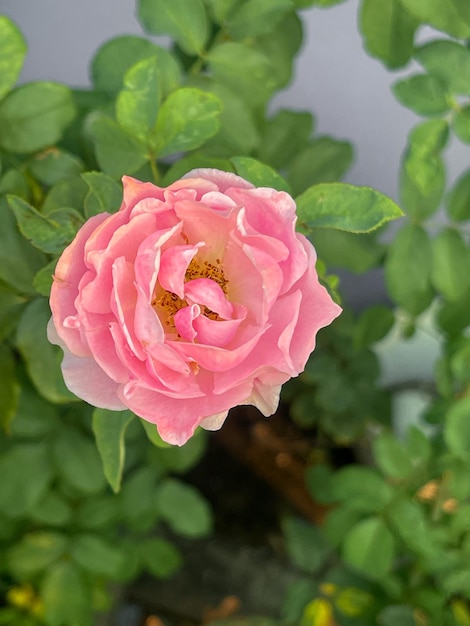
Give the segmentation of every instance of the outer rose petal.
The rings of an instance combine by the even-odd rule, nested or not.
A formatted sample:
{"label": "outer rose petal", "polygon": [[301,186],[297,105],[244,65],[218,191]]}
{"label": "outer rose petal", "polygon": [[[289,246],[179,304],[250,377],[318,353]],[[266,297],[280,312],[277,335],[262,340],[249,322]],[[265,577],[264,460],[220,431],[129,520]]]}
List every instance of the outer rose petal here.
{"label": "outer rose petal", "polygon": [[183,445],[199,426],[214,430],[221,426],[230,408],[240,404],[254,404],[266,417],[276,411],[281,385],[303,370],[319,329],[329,324],[341,311],[319,283],[315,268],[315,251],[309,242],[295,231],[295,203],[286,193],[255,186],[234,174],[211,169],[194,170],[165,189],[124,176],[124,198],[118,213],[95,216],[86,222],[58,262],[50,299],[52,318],[48,330],[49,340],[64,349],[62,368],[65,381],[70,390],[94,406],[119,410],[127,408],[156,425],[162,438],[171,444]]}

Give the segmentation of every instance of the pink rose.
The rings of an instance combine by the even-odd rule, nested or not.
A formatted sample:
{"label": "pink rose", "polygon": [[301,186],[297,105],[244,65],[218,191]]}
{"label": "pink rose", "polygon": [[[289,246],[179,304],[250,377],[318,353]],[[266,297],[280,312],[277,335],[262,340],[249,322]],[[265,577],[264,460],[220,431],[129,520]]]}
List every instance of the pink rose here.
{"label": "pink rose", "polygon": [[162,438],[169,443],[183,445],[199,425],[207,429],[219,429],[231,407],[241,404],[253,404],[267,417],[277,409],[281,384],[302,372],[315,344],[316,331],[330,323],[341,311],[317,279],[315,250],[305,237],[295,232],[295,203],[287,193],[258,187],[233,174],[205,168],[191,172],[165,189],[125,177],[123,203],[117,214],[99,214],[89,219],[60,257],[55,272],[50,301],[52,316],[48,330],[50,342],[60,345],[64,352],[62,370],[67,387],[76,395],[95,406],[115,410],[127,409],[156,425]]}

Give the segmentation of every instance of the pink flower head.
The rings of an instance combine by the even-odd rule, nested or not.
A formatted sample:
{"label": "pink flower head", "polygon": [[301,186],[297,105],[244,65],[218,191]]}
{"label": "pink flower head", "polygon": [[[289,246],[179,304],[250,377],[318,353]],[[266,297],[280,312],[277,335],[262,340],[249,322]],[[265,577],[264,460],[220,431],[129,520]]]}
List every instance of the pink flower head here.
{"label": "pink flower head", "polygon": [[64,352],[62,367],[65,383],[73,393],[95,406],[113,410],[129,409],[142,418],[156,424],[162,439],[173,444],[183,445],[199,426],[209,429],[219,429],[231,407],[242,404],[254,405],[267,417],[277,409],[281,384],[302,372],[315,344],[316,332],[337,317],[341,311],[317,279],[315,250],[305,237],[295,232],[295,203],[287,193],[268,188],[259,188],[233,174],[207,168],[193,171],[165,189],[124,176],[124,200],[117,214],[98,214],[87,221],[57,262],[50,300],[52,315],[48,330],[50,342],[60,345]]}

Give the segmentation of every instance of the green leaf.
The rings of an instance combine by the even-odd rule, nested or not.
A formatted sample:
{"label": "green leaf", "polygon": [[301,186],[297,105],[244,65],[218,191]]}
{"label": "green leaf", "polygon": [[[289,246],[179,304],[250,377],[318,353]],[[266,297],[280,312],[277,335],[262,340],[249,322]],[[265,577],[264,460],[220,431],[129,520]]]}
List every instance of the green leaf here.
{"label": "green leaf", "polygon": [[458,302],[443,302],[438,312],[438,317],[437,317],[439,325],[446,333],[452,336],[458,335],[466,328],[470,325],[470,321],[468,316],[468,312],[470,309],[470,289]]}
{"label": "green leaf", "polygon": [[74,562],[85,570],[93,574],[113,580],[119,579],[119,573],[125,563],[125,557],[119,545],[113,545],[97,535],[91,534],[81,534],[74,537],[70,550],[70,554]]}
{"label": "green leaf", "polygon": [[61,476],[68,485],[82,493],[88,495],[100,492],[105,486],[105,479],[100,458],[93,441],[76,429],[69,425],[67,429],[63,429],[58,433],[53,446],[53,457]]}
{"label": "green leaf", "polygon": [[158,117],[156,125],[151,138],[157,157],[162,158],[180,152],[196,149],[219,130],[219,118],[221,111],[221,102],[215,95],[206,93],[201,90],[192,88],[181,88],[172,93],[162,105]]}
{"label": "green leaf", "polygon": [[60,210],[64,207],[68,207],[73,208],[81,214],[83,211],[83,207],[87,190],[86,184],[80,175],[72,175],[64,178],[53,185],[48,192],[41,208],[43,214],[48,215],[55,211]]}
{"label": "green leaf", "polygon": [[53,474],[50,459],[50,453],[48,447],[43,443],[18,443],[3,454],[0,459],[0,475],[4,477],[0,484],[0,510],[7,518],[15,518],[27,515],[43,496],[52,480]]}
{"label": "green leaf", "polygon": [[382,519],[372,516],[357,523],[348,532],[344,540],[342,555],[347,564],[358,571],[368,579],[378,579],[386,577],[393,564],[395,553],[395,541],[392,534]]}
{"label": "green leaf", "polygon": [[79,507],[75,511],[74,520],[78,528],[87,529],[100,530],[106,528],[114,527],[118,521],[118,502],[114,495],[110,495],[106,494],[89,497],[81,500]]}
{"label": "green leaf", "polygon": [[419,115],[427,116],[438,115],[447,112],[450,108],[450,99],[445,84],[439,79],[434,76],[423,74],[416,74],[395,82],[392,89],[395,96],[399,102]]}
{"label": "green leaf", "polygon": [[330,548],[321,530],[317,527],[297,517],[289,517],[284,520],[282,525],[285,538],[287,551],[290,558],[297,567],[306,572],[311,573],[315,573],[324,565],[326,560],[331,553]]}
{"label": "green leaf", "polygon": [[455,115],[453,121],[453,130],[456,135],[462,142],[466,143],[470,143],[470,105],[467,105],[458,110]]}
{"label": "green leaf", "polygon": [[12,194],[17,195],[28,201],[31,196],[31,191],[29,185],[28,180],[23,172],[17,169],[8,169],[0,179],[0,195],[7,194]]}
{"label": "green leaf", "polygon": [[8,552],[7,556],[9,567],[15,577],[20,580],[28,580],[36,574],[40,573],[63,555],[67,546],[67,538],[63,535],[56,532],[37,531],[26,534],[22,537],[21,541],[15,544]]}
{"label": "green leaf", "polygon": [[45,495],[30,512],[31,519],[35,522],[43,525],[55,527],[56,526],[60,527],[67,526],[75,516],[75,512],[64,498],[53,491],[49,491]]}
{"label": "green leaf", "polygon": [[32,385],[23,374],[19,379],[21,387],[17,412],[11,426],[11,432],[13,436],[25,439],[42,439],[47,437],[53,433],[57,427],[58,421],[58,413],[57,408],[38,394]]}
{"label": "green leaf", "polygon": [[176,533],[189,537],[201,537],[209,534],[212,527],[212,521],[211,512],[207,503],[195,488],[176,479],[169,478],[162,482],[157,489],[155,496],[158,509],[160,515]]}
{"label": "green leaf", "polygon": [[47,216],[42,214],[33,207],[18,197],[14,196],[8,196],[8,202],[17,219],[20,232],[37,248],[45,253],[59,254],[74,237],[77,231],[83,222],[82,216],[73,209],[69,208],[59,209],[48,214]]}
{"label": "green leaf", "polygon": [[98,450],[103,466],[104,474],[108,482],[115,493],[119,491],[121,483],[124,466],[125,456],[125,433],[128,426],[135,416],[129,411],[111,411],[104,409],[94,409],[92,419],[92,426],[95,437]]}
{"label": "green leaf", "polygon": [[363,312],[359,318],[354,329],[354,344],[357,349],[362,349],[368,347],[384,338],[393,327],[395,319],[393,311],[389,307],[382,305],[372,305]]}
{"label": "green leaf", "polygon": [[456,402],[447,413],[444,428],[444,437],[447,445],[451,453],[466,462],[470,462],[470,398],[466,397]]}
{"label": "green leaf", "polygon": [[[449,127],[447,121],[438,119],[424,122],[414,127],[410,133],[408,141],[409,146],[404,161],[406,172],[410,180],[422,195],[427,195],[435,189],[436,184],[435,180],[443,177],[444,166],[440,157],[440,153],[446,145],[449,134]],[[438,189],[440,183],[437,183]]]}
{"label": "green leaf", "polygon": [[49,342],[46,335],[47,325],[51,316],[47,300],[40,298],[30,302],[24,310],[19,320],[16,338],[16,344],[24,360],[29,375],[36,388],[42,396],[51,402],[59,404],[78,400],[65,386],[60,368],[61,350]]}
{"label": "green leaf", "polygon": [[278,86],[275,76],[275,70],[270,60],[266,55],[259,51],[239,42],[225,42],[212,47],[207,57],[209,68],[215,80],[223,84],[237,94],[247,104],[252,107],[263,106],[272,95]]}
{"label": "green leaf", "polygon": [[44,607],[44,617],[48,626],[64,626],[64,624],[75,624],[79,625],[91,623],[91,599],[89,591],[79,570],[71,561],[61,561],[48,569],[42,582],[41,597]]}
{"label": "green leaf", "polygon": [[27,50],[27,44],[21,32],[13,22],[6,15],[0,15],[0,99],[2,99],[5,95],[15,84],[21,71]]}
{"label": "green leaf", "polygon": [[0,203],[0,218],[1,222],[0,235],[0,279],[10,286],[14,291],[27,294],[35,294],[32,284],[35,273],[46,264],[46,257],[22,237],[18,231],[16,220],[5,198],[1,198]]}
{"label": "green leaf", "polygon": [[159,79],[156,58],[152,57],[138,62],[127,71],[124,77],[124,88],[119,92],[116,102],[116,117],[118,124],[132,136],[145,142],[150,131],[156,123],[160,98]]}
{"label": "green leaf", "polygon": [[353,158],[353,150],[350,143],[338,141],[329,137],[321,137],[312,141],[302,150],[295,157],[288,168],[287,176],[295,195],[302,193],[314,184],[332,182],[339,180],[351,165]]}
{"label": "green leaf", "polygon": [[466,0],[401,0],[404,6],[420,21],[430,25],[437,29],[457,38],[466,38],[470,37],[470,7]]}
{"label": "green leaf", "polygon": [[296,198],[298,216],[301,228],[308,231],[316,227],[337,229],[355,233],[365,233],[374,230],[385,223],[402,215],[401,210],[391,199],[379,192],[367,187],[358,187],[343,183],[316,184]]}
{"label": "green leaf", "polygon": [[16,325],[21,310],[25,302],[25,298],[18,295],[6,286],[0,283],[0,344],[9,335]]}
{"label": "green leaf", "polygon": [[0,103],[0,145],[5,149],[14,153],[28,153],[36,151],[54,144],[60,140],[66,127],[71,123],[75,116],[75,108],[70,90],[66,86],[50,82],[36,82],[24,85],[9,93]]}
{"label": "green leaf", "polygon": [[355,465],[351,465],[336,472],[333,478],[333,491],[335,495],[335,499],[346,504],[350,510],[357,510],[363,513],[370,513],[382,510],[389,502],[393,495],[393,491],[386,481],[375,471],[371,468]]}
{"label": "green leaf", "polygon": [[208,8],[211,17],[217,24],[222,25],[226,21],[229,16],[231,12],[236,6],[239,0],[205,0],[205,3]]}
{"label": "green leaf", "polygon": [[182,564],[182,556],[175,546],[171,543],[162,538],[158,537],[156,538],[148,539],[141,543],[139,547],[142,562],[150,574],[158,578],[167,578],[176,573]]}
{"label": "green leaf", "polygon": [[250,157],[240,156],[231,158],[230,162],[234,165],[236,173],[253,184],[257,187],[267,187],[286,192],[291,193],[290,187],[286,180],[269,166]]}
{"label": "green leaf", "polygon": [[457,222],[465,221],[470,219],[470,169],[466,169],[458,179],[451,190],[447,198],[446,207],[449,217],[453,220]]}
{"label": "green leaf", "polygon": [[397,626],[398,624],[401,626],[416,626],[416,622],[414,618],[414,610],[412,607],[404,605],[389,605],[381,610],[378,616],[378,626]]}
{"label": "green leaf", "polygon": [[51,186],[67,177],[77,175],[84,169],[84,164],[78,157],[68,152],[55,148],[49,148],[44,151],[35,155],[29,163],[29,168],[31,172],[39,181],[48,186]]}
{"label": "green leaf", "polygon": [[429,236],[423,228],[415,224],[408,224],[399,231],[390,245],[385,265],[385,275],[387,287],[390,295],[397,304],[413,315],[417,315],[427,308],[433,299],[433,292],[430,281],[430,275],[432,263],[432,250]]}
{"label": "green leaf", "polygon": [[428,73],[436,77],[445,82],[451,93],[459,95],[470,95],[470,50],[463,45],[457,42],[449,40],[435,40],[418,48],[415,52],[415,59],[426,69]]}
{"label": "green leaf", "polygon": [[52,261],[36,273],[33,280],[33,286],[36,291],[40,294],[46,297],[49,297],[52,284],[54,271],[57,264],[57,259],[53,259]]}
{"label": "green leaf", "polygon": [[84,204],[86,217],[89,218],[103,212],[113,213],[118,210],[122,202],[122,185],[118,183],[111,177],[101,172],[87,172],[81,175],[89,188]]}
{"label": "green leaf", "polygon": [[347,269],[350,272],[361,274],[374,268],[379,265],[383,256],[385,248],[383,244],[378,243],[375,238],[375,233],[371,234],[357,234],[344,231],[322,228],[313,230],[311,237],[319,258],[326,263],[327,267],[339,267]]}
{"label": "green leaf", "polygon": [[238,5],[235,10],[231,13],[226,25],[227,31],[232,38],[236,40],[242,40],[248,37],[253,37],[270,32],[279,22],[293,7],[293,0],[248,0]]}
{"label": "green leaf", "polygon": [[159,475],[157,471],[148,464],[139,468],[126,478],[118,497],[118,501],[120,509],[120,513],[125,522],[138,531],[143,531],[151,529],[155,524],[158,513],[155,504],[155,497]]}
{"label": "green leaf", "polygon": [[15,359],[13,354],[7,345],[0,344],[0,428],[8,432],[10,429],[10,423],[17,410],[20,389],[19,384],[16,378],[15,365]]}
{"label": "green leaf", "polygon": [[437,291],[444,295],[448,301],[455,301],[460,299],[470,287],[470,274],[468,270],[470,266],[470,251],[467,247],[463,238],[457,230],[448,228],[443,230],[433,239],[432,244],[433,259],[431,277],[432,282]]}
{"label": "green leaf", "polygon": [[200,55],[204,50],[209,33],[209,23],[203,0],[138,0],[138,16],[145,29],[154,34],[171,36],[188,55]]}
{"label": "green leaf", "polygon": [[291,163],[294,158],[307,142],[313,130],[313,116],[307,112],[303,112],[291,111],[287,109],[282,109],[267,121],[263,133],[258,155],[260,160],[270,165],[276,169],[284,167]]}
{"label": "green leaf", "polygon": [[305,474],[305,482],[308,490],[314,500],[322,504],[328,504],[333,503],[336,499],[333,486],[333,472],[327,465],[321,464],[317,464],[312,466],[307,467]]}
{"label": "green leaf", "polygon": [[199,429],[196,433],[187,443],[182,446],[176,446],[158,447],[158,462],[164,466],[168,471],[176,473],[185,473],[195,465],[202,457],[206,449],[207,435],[206,431]]}
{"label": "green leaf", "polygon": [[413,471],[413,465],[410,457],[404,445],[395,437],[391,434],[387,433],[381,433],[373,442],[373,450],[375,462],[385,475],[395,479],[405,479],[409,478]]}
{"label": "green leaf", "polygon": [[111,119],[98,114],[93,116],[89,123],[90,132],[95,144],[96,155],[99,165],[105,173],[116,179],[120,178],[124,175],[130,175],[134,173],[146,163],[147,159],[147,153],[146,146],[139,140],[131,136],[121,129],[119,125]]}
{"label": "green leaf", "polygon": [[389,508],[387,512],[387,516],[401,540],[402,539],[406,546],[419,555],[427,556],[435,552],[437,546],[433,540],[432,534],[426,517],[422,508],[418,503],[407,498],[394,501],[394,506]]}
{"label": "green leaf", "polygon": [[[425,172],[415,163],[411,165],[407,162],[406,154],[400,172],[400,200],[406,212],[411,216],[420,221],[426,219],[435,213],[439,207],[445,189],[446,179],[446,173],[444,163],[440,157],[436,158],[430,169],[434,168],[435,176],[432,181],[429,177],[429,167]],[[422,181],[427,180],[428,187],[422,192],[409,176],[407,169],[412,169],[415,176]]]}
{"label": "green leaf", "polygon": [[337,548],[341,545],[347,532],[364,516],[360,511],[354,510],[347,506],[347,504],[342,504],[344,505],[335,507],[329,510],[325,519],[324,528],[325,535],[332,547]]}
{"label": "green leaf", "polygon": [[365,47],[371,56],[380,58],[389,69],[395,69],[404,66],[411,58],[413,51],[413,43],[414,35],[419,23],[404,7],[400,0],[363,0],[360,12],[360,27],[364,40]]}
{"label": "green leaf", "polygon": [[140,419],[139,421],[143,428],[149,440],[154,445],[160,448],[166,448],[172,446],[169,444],[162,439],[159,434],[156,425],[147,421],[148,420]]}
{"label": "green leaf", "polygon": [[124,77],[128,70],[139,62],[151,58],[155,58],[161,95],[164,98],[181,84],[181,69],[175,57],[166,49],[156,45],[147,39],[131,35],[125,35],[112,39],[101,46],[94,57],[91,64],[91,76],[96,89],[105,92],[113,98],[123,87]]}

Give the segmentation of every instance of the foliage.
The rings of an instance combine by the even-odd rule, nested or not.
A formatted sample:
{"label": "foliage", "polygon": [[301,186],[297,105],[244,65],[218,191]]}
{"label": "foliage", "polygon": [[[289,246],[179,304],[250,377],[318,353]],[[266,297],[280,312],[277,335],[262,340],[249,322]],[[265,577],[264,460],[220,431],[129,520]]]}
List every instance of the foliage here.
{"label": "foliage", "polygon": [[[104,43],[90,62],[93,87],[80,90],[48,81],[16,86],[27,48],[20,30],[3,15],[0,23],[0,477],[0,625],[90,626],[94,613],[111,608],[110,583],[124,584],[145,571],[160,579],[173,575],[184,559],[173,541],[177,534],[194,540],[212,532],[212,516],[206,500],[182,477],[204,454],[206,438],[200,433],[181,449],[165,446],[154,429],[128,412],[112,413],[78,402],[64,386],[59,370],[60,352],[47,341],[48,295],[56,259],[88,217],[120,207],[122,174],[166,185],[195,167],[215,167],[240,174],[255,184],[291,192],[298,202],[299,229],[313,239],[319,255],[318,269],[324,283],[337,295],[337,279],[327,275],[326,265],[361,273],[383,267],[390,301],[354,314],[346,310],[333,327],[320,333],[317,350],[303,374],[284,388],[283,397],[294,424],[326,445],[371,449],[372,462],[335,469],[333,462],[308,466],[305,482],[313,498],[331,507],[322,528],[291,516],[283,524],[287,553],[304,577],[288,591],[281,622],[298,626],[437,625],[470,624],[469,559],[470,534],[470,345],[468,336],[470,295],[468,225],[470,217],[470,169],[447,188],[444,154],[450,135],[470,144],[470,14],[467,0],[361,0],[359,23],[367,51],[393,70],[414,59],[423,70],[394,83],[396,100],[427,120],[418,123],[409,134],[400,170],[400,202],[406,214],[386,245],[380,236],[385,223],[401,215],[400,208],[377,191],[340,183],[354,156],[351,144],[315,133],[312,114],[285,109],[271,113],[271,97],[289,83],[302,39],[301,9],[334,5],[336,0],[137,0],[137,12],[145,33],[170,35],[172,45],[166,50],[147,36],[121,36]],[[400,391],[383,385],[381,365],[385,343],[393,334],[407,341],[431,311],[441,347],[425,415],[402,436],[394,407]],[[425,45],[415,45],[414,35],[423,23],[444,33]],[[262,624],[262,617],[249,620],[222,620],[218,624]]]}

